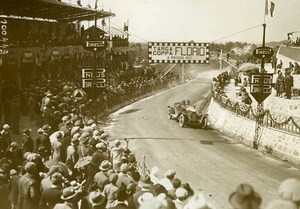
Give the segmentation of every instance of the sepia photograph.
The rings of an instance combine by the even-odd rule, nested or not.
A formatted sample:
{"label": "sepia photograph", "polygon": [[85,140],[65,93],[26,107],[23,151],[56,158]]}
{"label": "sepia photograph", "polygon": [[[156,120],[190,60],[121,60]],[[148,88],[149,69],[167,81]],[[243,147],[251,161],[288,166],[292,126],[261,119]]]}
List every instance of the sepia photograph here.
{"label": "sepia photograph", "polygon": [[300,0],[0,0],[0,209],[300,209],[300,33],[299,16]]}

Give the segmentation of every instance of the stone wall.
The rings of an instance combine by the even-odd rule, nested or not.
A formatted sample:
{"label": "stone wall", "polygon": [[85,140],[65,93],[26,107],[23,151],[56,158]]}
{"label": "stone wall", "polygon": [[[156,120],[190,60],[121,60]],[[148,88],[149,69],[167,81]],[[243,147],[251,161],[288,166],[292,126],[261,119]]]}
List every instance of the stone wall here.
{"label": "stone wall", "polygon": [[[255,121],[250,120],[246,118],[241,117],[223,108],[218,104],[212,98],[209,106],[207,111],[209,115],[209,121],[213,128],[217,129],[229,136],[251,147],[255,134]],[[300,164],[300,136],[296,135],[292,135],[275,129],[263,127],[259,140],[260,144],[259,151],[265,152],[281,159],[286,160],[295,164]]]}

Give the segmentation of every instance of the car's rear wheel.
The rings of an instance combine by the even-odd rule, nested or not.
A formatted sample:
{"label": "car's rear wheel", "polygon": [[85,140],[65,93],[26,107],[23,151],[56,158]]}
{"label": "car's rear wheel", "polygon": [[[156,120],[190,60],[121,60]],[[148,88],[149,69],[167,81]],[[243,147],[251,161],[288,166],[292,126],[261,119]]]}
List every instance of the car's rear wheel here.
{"label": "car's rear wheel", "polygon": [[205,129],[207,128],[208,122],[208,118],[206,117],[204,117],[202,121],[202,128]]}
{"label": "car's rear wheel", "polygon": [[180,127],[183,127],[185,124],[185,117],[182,113],[179,118],[179,123]]}

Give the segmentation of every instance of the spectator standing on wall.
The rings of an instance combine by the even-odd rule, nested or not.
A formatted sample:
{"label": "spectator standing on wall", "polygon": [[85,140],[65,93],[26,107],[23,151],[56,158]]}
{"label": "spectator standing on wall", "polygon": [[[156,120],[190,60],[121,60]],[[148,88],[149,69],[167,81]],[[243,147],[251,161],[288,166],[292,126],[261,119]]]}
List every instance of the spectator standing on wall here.
{"label": "spectator standing on wall", "polygon": [[293,77],[290,72],[291,71],[286,71],[285,74],[285,79],[284,83],[285,87],[286,98],[289,99],[291,99],[291,89],[293,86]]}
{"label": "spectator standing on wall", "polygon": [[277,66],[278,69],[282,69],[283,63],[281,59],[280,62]]}
{"label": "spectator standing on wall", "polygon": [[284,92],[284,77],[281,71],[279,69],[278,71],[278,76],[276,82],[276,87],[275,85],[276,91],[276,96],[278,96],[282,97],[282,95]]}
{"label": "spectator standing on wall", "polygon": [[294,74],[300,74],[300,67],[298,63],[296,61],[295,63],[294,70]]}

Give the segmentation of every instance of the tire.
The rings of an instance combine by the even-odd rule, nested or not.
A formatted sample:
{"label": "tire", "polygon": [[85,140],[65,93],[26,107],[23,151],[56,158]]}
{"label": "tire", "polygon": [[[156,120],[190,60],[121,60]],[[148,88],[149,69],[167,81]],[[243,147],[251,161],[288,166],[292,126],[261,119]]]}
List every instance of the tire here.
{"label": "tire", "polygon": [[202,128],[205,129],[207,128],[208,122],[208,118],[206,117],[204,117],[202,121]]}
{"label": "tire", "polygon": [[173,119],[172,114],[170,113],[168,113],[168,117],[169,119]]}
{"label": "tire", "polygon": [[178,120],[180,127],[184,127],[185,123],[185,117],[182,113],[179,117],[179,120]]}

